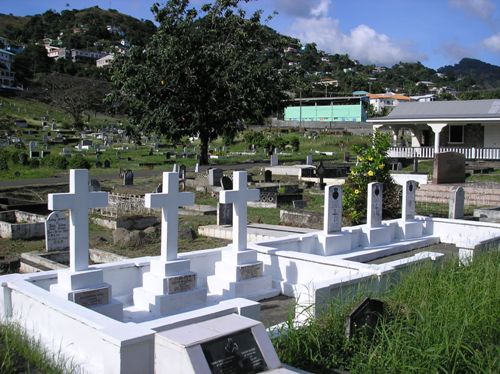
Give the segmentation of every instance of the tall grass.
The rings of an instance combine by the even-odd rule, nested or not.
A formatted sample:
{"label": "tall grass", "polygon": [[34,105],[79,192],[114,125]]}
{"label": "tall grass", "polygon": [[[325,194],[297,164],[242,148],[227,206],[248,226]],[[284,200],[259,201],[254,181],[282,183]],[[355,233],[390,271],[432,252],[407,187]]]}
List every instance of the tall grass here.
{"label": "tall grass", "polygon": [[274,342],[278,353],[283,362],[314,372],[328,373],[336,369],[348,370],[353,373],[383,372],[406,373],[448,372],[457,373],[500,373],[500,252],[496,251],[475,256],[471,266],[464,267],[451,260],[441,265],[426,264],[416,267],[403,281],[381,297],[387,303],[388,311],[372,338],[362,337],[352,340],[346,339],[344,335],[344,321],[352,305],[333,306],[323,317],[309,321],[304,328],[292,328]]}

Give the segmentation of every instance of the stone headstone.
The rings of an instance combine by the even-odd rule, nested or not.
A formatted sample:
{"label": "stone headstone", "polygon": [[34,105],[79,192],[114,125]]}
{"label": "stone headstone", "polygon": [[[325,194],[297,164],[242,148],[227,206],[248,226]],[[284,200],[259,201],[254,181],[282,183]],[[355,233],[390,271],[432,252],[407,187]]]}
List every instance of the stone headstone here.
{"label": "stone headstone", "polygon": [[220,183],[224,191],[225,190],[232,190],[233,188],[233,183],[231,179],[227,176],[222,176]]}
{"label": "stone headstone", "polygon": [[160,193],[164,192],[161,190],[163,189],[162,186],[163,186],[161,182],[159,185],[158,183],[158,185],[153,192],[154,193]]}
{"label": "stone headstone", "polygon": [[186,166],[183,164],[182,163],[179,167],[179,176],[180,180],[185,180],[186,178]]}
{"label": "stone headstone", "polygon": [[69,249],[69,222],[67,216],[63,212],[59,211],[55,211],[48,215],[45,225],[46,251],[48,252],[52,251],[67,250]]}
{"label": "stone headstone", "polygon": [[89,185],[89,191],[94,192],[96,192],[101,191],[101,187],[100,182],[96,179],[91,179]]}
{"label": "stone headstone", "polygon": [[304,209],[306,206],[306,201],[304,200],[293,200],[292,203],[294,209]]}
{"label": "stone headstone", "polygon": [[329,234],[341,231],[342,223],[342,216],[343,208],[342,204],[343,190],[341,186],[331,185],[326,188],[325,193],[324,216],[324,233]]}
{"label": "stone headstone", "polygon": [[102,166],[102,162],[98,160],[98,161],[95,162],[95,167],[97,168],[101,168]]}
{"label": "stone headstone", "polygon": [[199,163],[196,163],[195,166],[195,173],[199,173]]}
{"label": "stone headstone", "polygon": [[372,228],[381,226],[382,219],[383,199],[383,183],[373,182],[368,184],[368,191],[367,214],[367,224],[369,228]]}
{"label": "stone headstone", "polygon": [[270,170],[266,170],[264,173],[264,182],[267,183],[271,183],[272,181],[272,171]]}
{"label": "stone headstone", "polygon": [[223,173],[222,169],[216,168],[212,168],[214,169],[210,169],[208,175],[208,181],[210,186],[220,186],[220,181],[223,175]]}
{"label": "stone headstone", "polygon": [[433,184],[448,183],[461,183],[465,182],[465,156],[459,153],[453,152],[445,152],[441,153],[437,153],[434,158],[434,163],[432,181]]}
{"label": "stone headstone", "polygon": [[127,170],[124,174],[123,180],[124,185],[127,186],[133,185],[134,175],[132,171],[131,170]]}
{"label": "stone headstone", "polygon": [[310,154],[309,153],[306,157],[306,165],[313,165],[313,156]]}
{"label": "stone headstone", "polygon": [[363,334],[368,337],[372,336],[379,321],[384,316],[384,303],[380,300],[365,298],[359,305],[354,308],[352,312],[348,316],[346,322],[346,337],[350,339],[356,336]]}
{"label": "stone headstone", "polygon": [[217,225],[232,225],[233,223],[233,204],[231,203],[226,204],[218,203],[217,206]]}
{"label": "stone headstone", "polygon": [[103,164],[104,168],[110,168],[111,164],[109,160],[107,159],[105,159]]}
{"label": "stone headstone", "polygon": [[172,168],[172,172],[178,172],[178,169],[177,164],[174,164]]}
{"label": "stone headstone", "polygon": [[278,156],[276,154],[272,154],[270,158],[270,166],[278,166]]}
{"label": "stone headstone", "polygon": [[455,187],[451,192],[449,203],[449,219],[464,219],[464,208],[465,192],[463,187]]}
{"label": "stone headstone", "polygon": [[417,182],[412,180],[406,182],[403,188],[402,216],[403,220],[411,220],[415,218],[416,212],[416,198]]}

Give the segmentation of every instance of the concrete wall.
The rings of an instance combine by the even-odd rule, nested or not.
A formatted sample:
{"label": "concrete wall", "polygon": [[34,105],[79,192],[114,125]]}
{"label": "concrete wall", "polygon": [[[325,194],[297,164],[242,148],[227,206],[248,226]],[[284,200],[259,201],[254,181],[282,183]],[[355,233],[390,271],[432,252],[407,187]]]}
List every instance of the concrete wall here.
{"label": "concrete wall", "polygon": [[45,223],[46,217],[41,215],[20,211],[10,211],[0,212],[0,237],[11,239],[22,239],[45,238]]}

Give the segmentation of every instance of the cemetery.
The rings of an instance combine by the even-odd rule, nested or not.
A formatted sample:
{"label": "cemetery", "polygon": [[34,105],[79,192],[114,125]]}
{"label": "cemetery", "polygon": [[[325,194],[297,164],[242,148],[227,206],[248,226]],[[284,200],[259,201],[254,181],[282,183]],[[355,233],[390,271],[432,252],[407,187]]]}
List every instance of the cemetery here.
{"label": "cemetery", "polygon": [[[225,247],[178,253],[178,224],[180,207],[194,204],[194,193],[179,191],[179,173],[163,172],[162,189],[145,195],[142,208],[161,211],[161,252],[159,257],[115,258],[110,262],[98,265],[89,265],[88,224],[89,210],[108,208],[110,193],[88,190],[89,179],[87,170],[70,170],[70,193],[49,194],[48,206],[57,215],[51,219],[53,229],[69,233],[66,239],[46,240],[54,251],[69,246],[69,268],[3,276],[2,319],[19,322],[30,334],[41,339],[43,345],[53,353],[63,348],[62,354],[89,372],[163,372],[167,367],[188,368],[194,372],[207,372],[219,359],[220,350],[216,342],[235,342],[240,347],[248,347],[255,370],[274,369],[286,370],[278,359],[260,319],[260,300],[283,294],[296,299],[295,320],[299,324],[312,317],[320,318],[333,300],[346,299],[362,286],[371,294],[380,293],[397,281],[415,264],[441,261],[450,254],[440,249],[439,244],[452,244],[457,247],[456,254],[465,264],[474,259],[477,252],[498,247],[500,241],[500,224],[421,216],[415,215],[417,183],[408,180],[403,187],[401,219],[382,219],[384,189],[381,183],[368,184],[367,223],[355,226],[343,226],[342,185],[325,186],[323,230],[298,232],[248,243],[247,205],[260,199],[259,189],[248,186],[248,174],[243,171],[233,172],[231,187],[227,185],[219,191],[219,204],[232,205],[231,244]],[[69,217],[57,216],[60,210],[68,210]]]}

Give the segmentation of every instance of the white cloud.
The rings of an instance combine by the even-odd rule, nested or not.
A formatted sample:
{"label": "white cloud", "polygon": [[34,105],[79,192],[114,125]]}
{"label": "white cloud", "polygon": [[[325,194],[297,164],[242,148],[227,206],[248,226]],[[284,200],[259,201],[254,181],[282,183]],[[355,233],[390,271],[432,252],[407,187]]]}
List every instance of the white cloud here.
{"label": "white cloud", "polygon": [[310,13],[312,16],[319,17],[325,17],[328,15],[328,11],[330,3],[330,0],[320,0],[320,3],[315,7],[311,9]]}
{"label": "white cloud", "polygon": [[493,35],[487,38],[482,42],[483,46],[496,53],[500,53],[500,32],[498,33]]}
{"label": "white cloud", "polygon": [[469,11],[473,13],[483,19],[488,20],[491,18],[493,13],[495,9],[495,4],[490,0],[449,0],[450,4],[455,7],[464,9],[465,11]]}
{"label": "white cloud", "polygon": [[298,17],[302,17],[311,15],[311,11],[319,7],[324,1],[320,0],[320,4],[318,6],[318,0],[274,0],[274,6],[278,12],[283,12],[290,15]]}
{"label": "white cloud", "polygon": [[420,55],[412,51],[407,45],[399,44],[392,40],[385,34],[378,33],[369,26],[362,24],[353,29],[348,33],[343,33],[340,28],[338,20],[330,17],[321,17],[319,18],[297,18],[290,29],[291,34],[305,42],[315,42],[319,48],[330,53],[348,53],[350,57],[358,60],[363,63],[369,63],[389,66],[401,61],[412,62],[425,59],[425,55]]}

